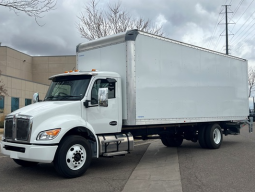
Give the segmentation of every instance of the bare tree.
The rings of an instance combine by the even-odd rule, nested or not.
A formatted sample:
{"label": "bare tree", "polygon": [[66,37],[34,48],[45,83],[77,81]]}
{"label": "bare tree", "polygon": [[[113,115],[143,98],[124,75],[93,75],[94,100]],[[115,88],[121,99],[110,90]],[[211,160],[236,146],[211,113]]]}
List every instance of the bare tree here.
{"label": "bare tree", "polygon": [[248,80],[249,92],[249,96],[250,98],[251,94],[255,87],[255,68],[253,67],[249,67],[248,72]]}
{"label": "bare tree", "polygon": [[23,12],[27,14],[29,16],[34,18],[38,25],[37,18],[41,18],[43,13],[47,12],[51,10],[55,7],[56,3],[56,0],[0,0],[0,6],[3,6],[8,8],[13,11],[17,14],[19,12]]}
{"label": "bare tree", "polygon": [[[5,86],[0,78],[0,98],[1,100],[2,96],[7,95],[8,95],[7,90],[5,87]],[[1,78],[1,69],[0,71],[0,76]]]}
{"label": "bare tree", "polygon": [[85,8],[85,15],[83,12],[79,18],[81,22],[78,24],[78,28],[82,36],[83,37],[89,40],[95,39],[109,35],[115,34],[126,31],[130,29],[136,29],[158,35],[162,36],[163,34],[161,26],[152,25],[150,20],[145,20],[142,18],[133,18],[125,11],[121,10],[121,3],[119,2],[112,5],[108,5],[108,10],[105,11],[98,9],[96,0],[92,0]]}

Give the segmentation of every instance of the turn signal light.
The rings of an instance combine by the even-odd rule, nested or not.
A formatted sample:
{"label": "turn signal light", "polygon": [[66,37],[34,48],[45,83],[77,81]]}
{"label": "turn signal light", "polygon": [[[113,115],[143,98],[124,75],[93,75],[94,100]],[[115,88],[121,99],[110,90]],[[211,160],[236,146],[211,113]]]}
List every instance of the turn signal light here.
{"label": "turn signal light", "polygon": [[54,129],[45,131],[39,133],[37,137],[37,140],[51,140],[57,137],[59,133],[61,130],[60,128],[56,128],[58,129]]}
{"label": "turn signal light", "polygon": [[75,72],[79,72],[79,70],[75,70]]}
{"label": "turn signal light", "polygon": [[57,136],[60,131],[60,129],[57,129],[53,130],[46,131],[44,132],[48,135],[54,136]]}
{"label": "turn signal light", "polygon": [[70,73],[74,71],[70,70],[69,73],[70,71]]}
{"label": "turn signal light", "polygon": [[68,71],[63,72],[66,73],[68,73]]}
{"label": "turn signal light", "polygon": [[92,69],[92,71],[96,71],[96,69]]}

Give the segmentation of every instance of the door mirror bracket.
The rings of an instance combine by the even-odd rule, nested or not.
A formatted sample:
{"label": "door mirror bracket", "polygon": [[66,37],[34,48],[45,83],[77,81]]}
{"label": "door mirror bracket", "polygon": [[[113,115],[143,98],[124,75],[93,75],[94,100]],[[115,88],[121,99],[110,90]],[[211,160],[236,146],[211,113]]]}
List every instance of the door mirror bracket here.
{"label": "door mirror bracket", "polygon": [[86,109],[87,108],[89,107],[89,102],[91,102],[91,100],[87,100],[83,103]]}
{"label": "door mirror bracket", "polygon": [[86,107],[85,108],[93,107],[97,107],[98,105],[98,104],[90,106],[89,107],[89,102],[91,102],[91,100],[87,100],[82,104]]}

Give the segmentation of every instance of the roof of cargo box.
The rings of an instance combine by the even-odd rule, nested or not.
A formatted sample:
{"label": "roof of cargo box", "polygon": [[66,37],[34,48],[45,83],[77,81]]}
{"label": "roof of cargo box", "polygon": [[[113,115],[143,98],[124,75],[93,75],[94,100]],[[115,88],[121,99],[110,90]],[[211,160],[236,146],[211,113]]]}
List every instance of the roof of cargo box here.
{"label": "roof of cargo box", "polygon": [[220,55],[237,59],[241,60],[246,61],[246,59],[244,59],[230,55],[227,55],[223,53],[204,48],[186,43],[185,43],[171,39],[165,37],[159,36],[145,32],[134,29],[135,30],[131,30],[124,32],[120,33],[104,37],[94,40],[83,43],[78,44],[76,47],[76,51],[77,53],[82,52],[84,51],[98,48],[103,47],[114,44],[122,43],[126,41],[135,41],[137,36],[140,34],[158,39],[165,41],[171,42],[177,44],[197,49],[208,52],[214,53]]}

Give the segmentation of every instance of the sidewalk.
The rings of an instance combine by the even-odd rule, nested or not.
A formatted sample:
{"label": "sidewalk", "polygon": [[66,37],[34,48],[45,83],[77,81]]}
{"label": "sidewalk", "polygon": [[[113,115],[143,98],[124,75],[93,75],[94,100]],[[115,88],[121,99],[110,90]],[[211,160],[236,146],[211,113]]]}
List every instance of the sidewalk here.
{"label": "sidewalk", "polygon": [[141,192],[139,191],[153,192],[157,191],[164,192],[182,192],[181,178],[180,175],[179,164],[177,150],[176,148],[168,148],[163,145],[160,140],[155,140],[157,141],[152,142],[145,153],[141,160],[131,175],[124,188],[122,192]]}
{"label": "sidewalk", "polygon": [[0,128],[0,134],[3,134],[3,128]]}

